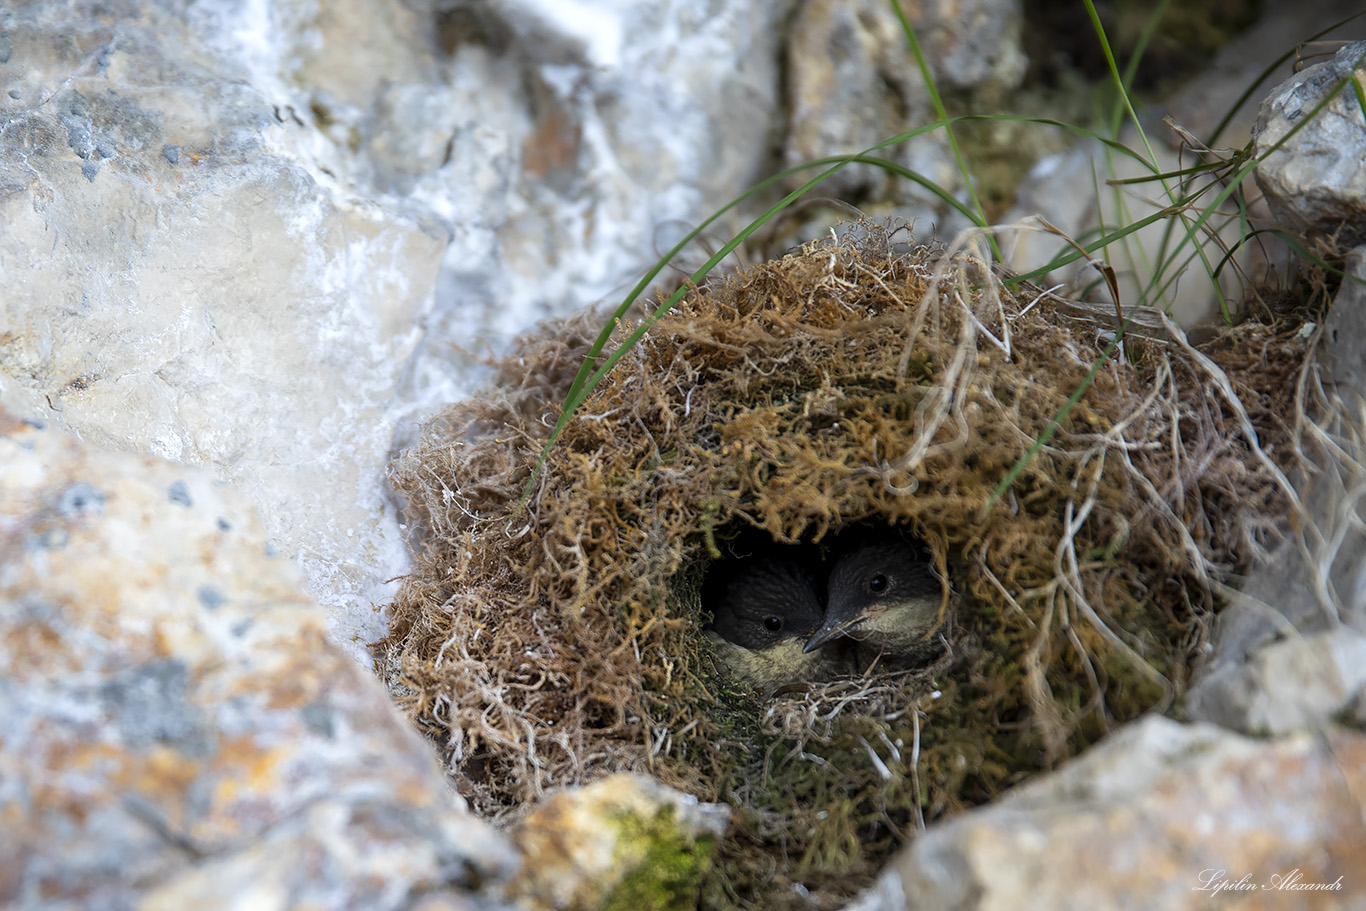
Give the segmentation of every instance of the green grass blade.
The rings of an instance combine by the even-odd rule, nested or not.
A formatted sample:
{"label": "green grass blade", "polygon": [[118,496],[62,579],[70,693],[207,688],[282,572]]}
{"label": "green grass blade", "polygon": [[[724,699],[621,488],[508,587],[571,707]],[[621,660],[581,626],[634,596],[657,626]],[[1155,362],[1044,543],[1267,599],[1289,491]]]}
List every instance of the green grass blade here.
{"label": "green grass blade", "polygon": [[[775,183],[821,164],[807,163],[778,173],[761,182],[714,213],[676,244],[637,284],[613,313],[595,340],[578,371],[562,406],[560,414],[534,466],[515,511],[519,512],[528,502],[550,452],[574,413],[595,387],[655,322],[678,302],[690,290],[686,284],[681,287],[653,312],[601,364],[594,368],[620,320],[670,260],[707,227],[728,211]],[[854,155],[821,160],[834,163],[792,192],[753,221],[723,246],[689,277],[689,282],[697,283],[756,231],[784,209],[848,165],[859,161],[889,167],[892,163],[870,154],[938,128],[941,124],[928,124],[897,135]],[[915,179],[929,187],[929,181],[916,175]],[[906,176],[913,173],[900,168]],[[945,191],[937,190],[943,199]]]}
{"label": "green grass blade", "polygon": [[[993,507],[1010,487],[1029,463],[1060,427],[1062,422],[1092,383],[1099,370],[1107,363],[1120,344],[1132,319],[1133,308],[1129,310],[1131,315],[1119,328],[1113,340],[1099,356],[1095,364],[1052,419],[1039,438],[1013,466],[994,490],[982,512]],[[1203,226],[1228,197],[1237,192],[1243,180],[1263,160],[1273,152],[1281,148],[1287,141],[1316,117],[1346,86],[1349,81],[1355,83],[1355,79],[1344,79],[1263,155],[1242,165],[1215,199],[1188,227],[1182,245],[1190,244]],[[1169,275],[1171,266],[1178,254],[1174,250],[1158,269],[1157,276],[1167,275],[1166,284],[1174,281],[1175,277]],[[1301,245],[1295,244],[1296,248],[1303,249]],[[1358,59],[1356,68],[1362,64]]]}
{"label": "green grass blade", "polygon": [[[1281,55],[1261,72],[1256,80],[1248,86],[1228,110],[1220,121],[1207,141],[1208,145],[1213,146],[1244,104],[1285,62],[1295,55],[1296,50],[1292,48]],[[1301,44],[1311,42],[1365,15],[1366,10],[1347,17],[1309,36]]]}
{"label": "green grass blade", "polygon": [[[980,225],[986,223],[985,211],[977,195],[973,179],[952,128],[952,121],[942,100],[931,68],[900,0],[888,0],[890,6],[900,23],[903,32],[930,96],[938,121],[943,124],[962,179],[977,214],[973,221]],[[994,238],[990,238],[993,255],[999,260],[1001,256],[1000,250],[996,247]]]}
{"label": "green grass blade", "polygon": [[[1229,197],[1239,190],[1242,183],[1266,157],[1279,149],[1309,123],[1343,91],[1349,82],[1356,86],[1355,78],[1344,78],[1312,108],[1279,140],[1258,158],[1248,160],[1230,176],[1226,185],[1208,206],[1189,225],[1180,243],[1160,264],[1149,287],[1157,287],[1161,294],[1177,277],[1171,274],[1171,268],[1181,248],[1187,245],[1201,246],[1196,239],[1199,233]],[[1360,66],[1366,55],[1356,62],[1356,67]]]}
{"label": "green grass blade", "polygon": [[853,155],[827,158],[786,169],[762,181],[715,212],[671,248],[633,288],[607,321],[587,353],[572,383],[555,424],[533,468],[517,507],[517,512],[528,503],[550,452],[577,408],[596,385],[653,323],[682,298],[686,288],[680,289],[631,334],[607,361],[602,361],[602,353],[620,321],[668,263],[694,239],[726,213],[774,184],[815,167],[827,167],[825,171],[785,197],[738,234],[688,278],[694,283],[701,281],[715,266],[775,215],[848,164],[860,162],[887,168],[926,187],[978,225],[985,226],[983,213],[969,210],[951,194],[916,173],[871,154],[939,128],[947,129],[959,122],[985,120],[1022,122],[1058,128],[1101,143],[1118,153],[1132,157],[1146,167],[1152,167],[1130,149],[1092,130],[1050,118],[1009,115],[962,115],[911,129]]}

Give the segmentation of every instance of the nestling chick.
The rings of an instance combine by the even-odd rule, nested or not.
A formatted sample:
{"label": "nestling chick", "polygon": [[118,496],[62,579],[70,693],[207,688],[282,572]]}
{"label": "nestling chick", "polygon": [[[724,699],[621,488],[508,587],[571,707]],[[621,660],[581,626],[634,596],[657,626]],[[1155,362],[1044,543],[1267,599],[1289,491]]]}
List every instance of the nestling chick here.
{"label": "nestling chick", "polygon": [[941,581],[931,562],[900,534],[890,530],[880,534],[860,534],[836,549],[828,584],[828,603],[823,623],[804,648],[808,654],[843,636],[858,641],[858,660],[867,667],[881,654],[900,663],[926,658],[938,647],[928,635],[936,626],[943,593]]}
{"label": "nestling chick", "polygon": [[824,612],[817,580],[810,567],[817,561],[799,559],[806,551],[788,547],[792,554],[769,553],[734,562],[709,582],[703,596],[713,618],[706,631],[719,657],[738,679],[767,694],[784,686],[829,679],[852,669],[852,662],[840,659],[849,651],[838,643],[827,649],[804,648],[805,641],[821,624]]}

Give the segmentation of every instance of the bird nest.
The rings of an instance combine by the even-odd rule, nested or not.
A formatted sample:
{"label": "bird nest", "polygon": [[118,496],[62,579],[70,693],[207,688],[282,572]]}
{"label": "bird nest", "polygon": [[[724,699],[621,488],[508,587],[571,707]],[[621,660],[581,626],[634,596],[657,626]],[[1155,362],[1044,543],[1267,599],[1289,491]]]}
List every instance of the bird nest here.
{"label": "bird nest", "polygon": [[[455,785],[484,816],[508,819],[546,789],[632,768],[737,811],[703,895],[704,906],[837,906],[869,881],[892,850],[922,824],[980,803],[1181,693],[1225,583],[1279,543],[1287,490],[1281,464],[1304,346],[1287,328],[1249,321],[1197,346],[1155,314],[1114,349],[1113,320],[1003,277],[978,249],[947,250],[896,242],[895,231],[862,226],[693,291],[630,350],[566,425],[525,508],[517,503],[597,327],[587,315],[542,327],[499,362],[490,387],[432,419],[391,470],[422,548],[392,607],[390,635],[377,644],[378,665],[402,705],[444,753]],[[921,541],[954,589],[944,651],[930,667],[835,680],[766,699],[731,680],[703,633],[702,583],[708,566],[740,532],[817,545],[850,526],[893,526]]]}

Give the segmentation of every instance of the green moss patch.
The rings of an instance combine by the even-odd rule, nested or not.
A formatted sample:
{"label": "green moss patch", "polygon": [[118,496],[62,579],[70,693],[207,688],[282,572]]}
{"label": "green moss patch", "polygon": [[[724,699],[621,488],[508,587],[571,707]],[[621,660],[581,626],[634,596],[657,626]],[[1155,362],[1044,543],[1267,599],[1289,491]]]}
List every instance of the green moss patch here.
{"label": "green moss patch", "polygon": [[643,820],[638,815],[626,814],[618,819],[621,830],[620,845],[634,846],[630,860],[630,871],[610,894],[603,906],[603,911],[638,911],[642,909],[685,909],[697,906],[704,874],[708,871],[715,840],[705,837],[694,839],[683,834],[675,820],[673,808],[663,807],[653,819]]}

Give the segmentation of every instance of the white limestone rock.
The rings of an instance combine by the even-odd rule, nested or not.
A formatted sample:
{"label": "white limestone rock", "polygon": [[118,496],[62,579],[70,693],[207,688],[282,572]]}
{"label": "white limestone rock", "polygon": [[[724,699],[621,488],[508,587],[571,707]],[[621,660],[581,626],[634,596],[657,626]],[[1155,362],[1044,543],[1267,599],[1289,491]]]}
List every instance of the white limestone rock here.
{"label": "white limestone rock", "polygon": [[1360,853],[1366,844],[1366,828],[1356,796],[1365,784],[1366,736],[1343,727],[1266,742],[1248,739],[1211,725],[1185,725],[1152,715],[1126,727],[1056,773],[1034,781],[999,801],[927,831],[893,859],[873,888],[848,911],[990,911],[1016,909],[1111,911],[1154,908],[1197,911],[1243,896],[1266,899],[1269,907],[1361,907]]}
{"label": "white limestone rock", "polygon": [[1310,634],[1288,633],[1286,639],[1264,646],[1245,659],[1203,676],[1187,697],[1189,715],[1252,734],[1277,736],[1298,730],[1319,728],[1366,695],[1366,636],[1348,626]]}
{"label": "white limestone rock", "polygon": [[[1311,66],[1285,81],[1263,101],[1254,132],[1253,154],[1262,159],[1255,174],[1278,225],[1308,237],[1331,236],[1342,247],[1357,246],[1366,240],[1366,125],[1352,81],[1366,79],[1366,41],[1345,46],[1329,61]],[[1332,100],[1314,114],[1315,109],[1335,91]]]}
{"label": "white limestone rock", "polygon": [[[557,0],[474,0],[448,4],[440,19],[453,34],[443,66],[445,90],[459,112],[446,136],[444,163],[412,180],[411,200],[433,211],[453,232],[437,287],[435,312],[403,393],[421,413],[469,393],[477,384],[477,358],[547,316],[564,316],[586,306],[617,303],[657,258],[700,221],[771,173],[770,150],[779,143],[783,120],[779,96],[782,23],[792,0],[770,3],[727,0],[702,6],[682,0],[623,0],[573,4]],[[706,237],[712,250],[756,213],[753,207],[722,219]],[[695,253],[685,260],[695,268],[707,255]]]}
{"label": "white limestone rock", "polygon": [[[790,125],[784,148],[785,165],[792,166],[825,157],[859,152],[938,117],[899,19],[882,0],[811,0],[797,10],[786,50]],[[942,90],[999,92],[1017,85],[1024,74],[1025,59],[1020,47],[1021,11],[1015,0],[977,0],[968,3],[911,5],[906,12]],[[871,165],[850,165],[823,183],[815,193],[855,200],[906,204],[906,217],[924,215],[953,225],[961,222],[942,201],[909,181]],[[952,192],[961,189],[961,180],[944,130],[934,130],[875,154],[906,166]],[[799,184],[818,173],[814,170],[791,182]]]}
{"label": "white limestone rock", "polygon": [[402,909],[417,894],[440,887],[466,891],[503,881],[516,865],[515,851],[450,793],[428,744],[395,712],[383,687],[327,639],[322,610],[301,592],[299,570],[269,547],[254,511],[234,489],[201,471],[146,455],[99,451],[55,431],[40,431],[0,410],[0,651],[0,819],[0,904],[8,908],[298,908]]}
{"label": "white limestone rock", "polygon": [[419,339],[417,321],[430,302],[446,234],[365,199],[350,197],[298,151],[307,134],[290,115],[203,45],[182,19],[156,8],[111,7],[107,16],[39,3],[1,14],[11,45],[0,79],[9,89],[0,104],[0,282],[0,404],[18,414],[63,427],[90,443],[208,466],[252,495],[277,546],[305,570],[311,592],[327,605],[334,635],[357,653],[384,629],[371,604],[385,595],[384,581],[406,566],[398,529],[382,491],[383,465],[393,431],[387,409],[404,364]]}

